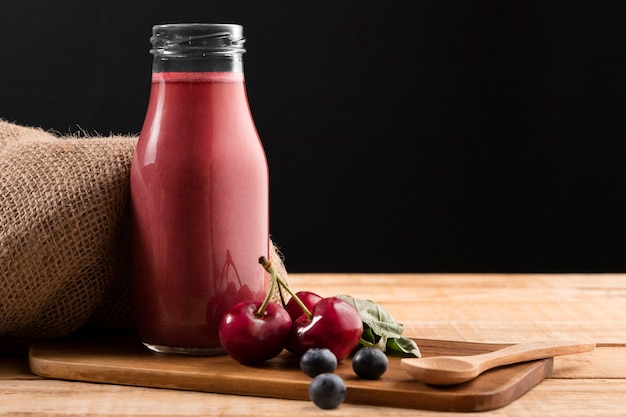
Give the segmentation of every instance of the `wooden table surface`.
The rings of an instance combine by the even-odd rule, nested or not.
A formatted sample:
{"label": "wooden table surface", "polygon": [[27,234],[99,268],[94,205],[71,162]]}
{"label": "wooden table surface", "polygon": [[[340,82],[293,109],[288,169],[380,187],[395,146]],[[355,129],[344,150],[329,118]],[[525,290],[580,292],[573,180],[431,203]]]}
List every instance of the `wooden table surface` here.
{"label": "wooden table surface", "polygon": [[[310,290],[326,297],[340,293],[378,301],[405,325],[405,335],[409,337],[479,342],[510,343],[533,341],[574,339],[598,343],[593,352],[555,358],[554,370],[550,377],[506,407],[479,413],[485,416],[626,416],[626,275],[611,274],[521,275],[487,274],[292,274],[289,281],[295,290]],[[352,416],[375,415],[379,416],[458,415],[464,414],[342,404],[339,409],[328,411],[319,410],[311,402],[250,397],[42,379],[29,372],[27,356],[3,354],[0,358],[0,415],[124,415],[129,416],[164,415],[199,416],[216,415],[293,416],[316,415]]]}

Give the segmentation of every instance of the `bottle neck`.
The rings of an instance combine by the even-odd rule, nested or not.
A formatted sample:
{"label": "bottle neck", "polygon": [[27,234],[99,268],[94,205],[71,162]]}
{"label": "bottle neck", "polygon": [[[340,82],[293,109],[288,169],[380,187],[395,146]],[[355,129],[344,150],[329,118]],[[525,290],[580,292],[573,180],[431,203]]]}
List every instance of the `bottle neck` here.
{"label": "bottle neck", "polygon": [[219,72],[209,71],[193,72],[185,71],[181,72],[175,71],[162,71],[160,72],[153,72],[152,77],[152,82],[158,84],[172,82],[185,82],[189,83],[200,82],[223,83],[244,83],[244,76],[242,72]]}
{"label": "bottle neck", "polygon": [[172,58],[156,55],[153,57],[152,73],[172,72],[196,72],[239,73],[243,73],[243,58],[240,53],[233,56],[211,56],[201,57],[179,58]]}

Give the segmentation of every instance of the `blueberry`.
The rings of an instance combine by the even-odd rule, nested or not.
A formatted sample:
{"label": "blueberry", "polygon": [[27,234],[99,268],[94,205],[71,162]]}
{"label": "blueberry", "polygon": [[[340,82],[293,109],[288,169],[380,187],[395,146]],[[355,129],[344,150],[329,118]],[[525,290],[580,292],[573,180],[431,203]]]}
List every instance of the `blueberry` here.
{"label": "blueberry", "polygon": [[355,373],[361,378],[373,380],[379,379],[385,372],[388,366],[388,359],[385,353],[379,349],[375,348],[365,347],[357,351],[354,355],[352,361],[352,367]]}
{"label": "blueberry", "polygon": [[346,385],[342,378],[335,374],[331,373],[322,373],[313,378],[309,386],[309,397],[314,404],[320,408],[325,409],[333,409],[338,407],[345,400],[346,394]]}
{"label": "blueberry", "polygon": [[336,357],[329,349],[323,348],[311,348],[304,353],[300,360],[300,367],[303,372],[312,378],[323,373],[332,373],[337,367],[337,361]]}

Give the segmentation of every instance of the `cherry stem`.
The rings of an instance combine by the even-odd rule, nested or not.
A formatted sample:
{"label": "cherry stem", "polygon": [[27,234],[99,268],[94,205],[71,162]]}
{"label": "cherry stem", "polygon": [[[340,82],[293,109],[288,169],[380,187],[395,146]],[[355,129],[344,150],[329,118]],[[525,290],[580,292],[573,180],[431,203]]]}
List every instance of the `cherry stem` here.
{"label": "cherry stem", "polygon": [[276,273],[272,274],[265,265],[266,263],[270,263],[270,268],[272,263],[263,256],[259,258],[259,261],[268,272],[270,272],[270,287],[268,292],[262,304],[259,308],[255,314],[258,317],[262,317],[270,301],[273,292],[276,285],[277,278]]}
{"label": "cherry stem", "polygon": [[262,256],[259,258],[259,262],[264,268],[271,276],[271,286],[265,301],[259,310],[260,312],[269,301],[269,297],[273,291],[274,283],[277,283],[279,286],[279,292],[280,288],[284,289],[295,301],[302,310],[309,320],[312,319],[313,315],[309,309],[306,306],[299,298],[290,288],[288,284],[278,276],[272,264],[269,260]]}

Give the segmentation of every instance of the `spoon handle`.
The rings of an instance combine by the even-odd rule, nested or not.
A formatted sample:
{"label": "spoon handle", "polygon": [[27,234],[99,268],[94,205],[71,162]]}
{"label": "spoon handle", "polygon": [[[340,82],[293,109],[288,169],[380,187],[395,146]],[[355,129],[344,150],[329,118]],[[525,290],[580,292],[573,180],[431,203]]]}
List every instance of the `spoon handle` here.
{"label": "spoon handle", "polygon": [[596,347],[595,343],[588,342],[562,341],[555,341],[553,342],[533,342],[517,344],[492,352],[479,355],[483,361],[480,366],[481,370],[486,370],[495,367],[533,360],[548,358],[556,356],[574,354],[591,351]]}

